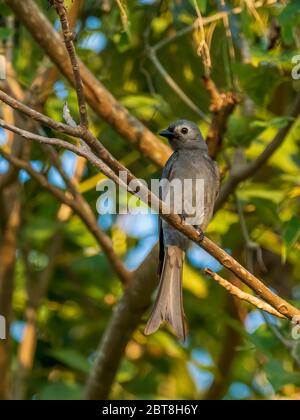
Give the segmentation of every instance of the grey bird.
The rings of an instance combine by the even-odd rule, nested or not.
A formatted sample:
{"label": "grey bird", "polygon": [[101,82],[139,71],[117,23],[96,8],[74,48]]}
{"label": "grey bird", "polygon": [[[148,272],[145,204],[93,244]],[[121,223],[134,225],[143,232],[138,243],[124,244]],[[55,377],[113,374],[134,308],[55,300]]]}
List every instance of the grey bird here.
{"label": "grey bird", "polygon": [[[179,199],[183,209],[181,213],[174,211],[172,205],[176,208],[177,195],[173,193],[173,202],[169,201],[171,211],[180,215],[185,222],[190,215],[183,211],[193,203],[186,203],[186,199],[198,203],[195,197],[197,190],[195,186],[196,180],[204,180],[201,199],[202,213],[201,222],[194,225],[202,236],[213,215],[215,201],[219,191],[220,178],[217,164],[209,157],[207,145],[197,125],[189,120],[178,120],[170,125],[166,130],[160,131],[160,135],[167,138],[174,152],[167,162],[163,170],[161,181],[166,180],[170,181],[179,180],[184,184],[185,180],[192,180],[192,194],[185,194],[183,186],[183,193]],[[156,331],[164,321],[169,322],[180,340],[185,341],[187,333],[187,324],[183,308],[182,289],[182,275],[185,253],[189,245],[189,240],[181,233],[165,221],[160,218],[159,246],[160,244],[159,260],[160,260],[158,273],[160,277],[160,282],[157,297],[144,332],[148,335]],[[164,201],[170,190],[161,185],[160,192],[160,198]]]}

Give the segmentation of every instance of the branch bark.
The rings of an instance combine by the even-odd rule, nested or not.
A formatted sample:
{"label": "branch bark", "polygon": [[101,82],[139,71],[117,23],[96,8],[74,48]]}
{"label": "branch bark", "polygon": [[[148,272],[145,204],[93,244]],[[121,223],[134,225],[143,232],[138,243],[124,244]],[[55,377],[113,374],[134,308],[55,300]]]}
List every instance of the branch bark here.
{"label": "branch bark", "polygon": [[[112,95],[96,78],[82,62],[78,59],[81,76],[83,81],[86,99],[89,104],[101,118],[102,118],[118,133],[137,148],[140,152],[159,166],[163,166],[171,153],[170,148],[162,142],[147,128],[123,107],[117,101]],[[73,84],[73,72],[71,64],[69,61],[67,52],[59,35],[37,5],[33,0],[28,0],[21,2],[18,0],[5,0],[5,2],[14,12],[17,17],[25,26],[36,41],[71,84]]]}
{"label": "branch bark", "polygon": [[106,254],[115,271],[124,285],[127,285],[131,279],[131,273],[126,268],[120,259],[116,255],[114,251],[111,239],[99,228],[97,221],[91,209],[80,193],[71,197],[56,187],[50,184],[46,178],[41,174],[33,169],[33,168],[30,164],[7,153],[0,149],[0,154],[12,164],[18,168],[24,170],[41,185],[41,187],[47,190],[61,202],[69,206],[79,216],[96,239],[100,246]]}
{"label": "branch bark", "polygon": [[232,295],[243,301],[247,302],[261,310],[267,312],[272,315],[282,319],[286,319],[286,317],[280,313],[271,306],[262,300],[241,290],[230,282],[211,270],[207,268],[203,271],[209,276],[223,287]]}
{"label": "branch bark", "polygon": [[142,317],[145,311],[150,305],[152,293],[157,285],[158,279],[156,273],[157,267],[158,250],[156,246],[146,259],[136,271],[134,274],[134,278],[115,307],[110,321],[101,340],[96,359],[87,383],[85,398],[91,400],[107,399],[109,395],[112,385],[127,344],[130,339],[132,334],[139,325]]}
{"label": "branch bark", "polygon": [[[6,98],[4,93],[0,91],[0,100],[4,98],[11,104],[21,110],[24,109],[26,113],[30,114],[38,120],[43,120],[45,124],[51,127],[57,125],[61,131],[67,132],[71,131],[75,136],[83,139],[97,156],[105,165],[102,172],[121,186],[124,186],[124,182],[119,178],[120,171],[126,174],[126,190],[132,194],[136,194],[137,186],[139,189],[139,197],[147,204],[159,212],[162,218],[217,259],[220,263],[239,278],[259,296],[277,310],[283,315],[290,319],[300,315],[300,311],[291,305],[264,285],[261,281],[248,271],[227,253],[208,238],[201,239],[196,229],[191,226],[184,223],[179,215],[170,213],[166,205],[152,193],[138,180],[134,176],[129,170],[117,161],[89,131],[83,130],[79,127],[75,128],[67,126],[64,124],[55,122],[49,118],[29,109],[25,106],[10,98]],[[300,94],[296,100],[297,110],[300,108]],[[112,177],[111,170],[114,174]],[[292,126],[290,122],[289,128]]]}
{"label": "branch bark", "polygon": [[[12,316],[12,300],[14,284],[14,273],[17,248],[17,238],[20,221],[20,211],[19,186],[18,181],[5,190],[5,204],[6,208],[2,209],[6,220],[2,233],[2,238],[0,250],[0,314],[5,317],[7,331],[9,331],[10,324]],[[0,387],[0,400],[10,399],[10,380],[11,342],[9,337],[5,340],[0,340],[0,370],[1,374]]]}
{"label": "branch bark", "polygon": [[[300,311],[289,304],[269,290],[262,282],[246,270],[230,256],[206,237],[202,242],[197,232],[190,226],[184,224],[178,216],[172,214],[161,214],[164,219],[214,256],[226,267],[240,278],[246,284],[273,306],[282,314],[290,318],[295,315],[299,315]],[[109,167],[116,177],[119,171],[125,171],[128,176],[127,190],[132,193],[135,192],[129,184],[130,181],[136,181],[133,175],[110,155],[108,151],[104,148],[92,134],[87,131],[77,130],[72,135],[76,137],[81,138],[85,141],[96,155],[96,157],[102,159],[108,169]],[[146,189],[141,187],[144,201],[150,203],[153,198],[161,213],[164,213],[164,205]],[[64,132],[65,128],[60,124],[59,129]],[[13,3],[13,0],[5,0],[9,3]],[[49,118],[48,124],[53,123]],[[119,178],[116,182],[120,183]]]}
{"label": "branch bark", "polygon": [[86,106],[85,101],[84,89],[79,68],[79,65],[74,46],[72,42],[74,38],[74,33],[71,31],[67,15],[66,9],[64,5],[64,0],[54,0],[54,7],[55,7],[60,19],[63,35],[65,44],[71,63],[73,71],[74,81],[74,85],[76,90],[80,119],[80,125],[84,128],[88,128],[88,121],[87,110]]}
{"label": "branch bark", "polygon": [[233,112],[238,102],[237,96],[232,92],[220,93],[212,79],[209,77],[203,77],[204,84],[210,96],[210,110],[213,116],[208,132],[206,141],[208,146],[210,156],[215,159],[222,148],[224,135],[226,131],[228,118]]}
{"label": "branch bark", "polygon": [[266,147],[262,153],[254,160],[244,165],[238,165],[232,169],[228,179],[222,186],[215,208],[217,211],[226,202],[228,198],[235,190],[238,185],[243,181],[252,177],[263,167],[272,156],[281,146],[293,125],[296,118],[299,117],[300,111],[300,94],[298,93],[291,108],[291,112],[287,114],[291,119],[286,126],[280,129],[270,143]]}

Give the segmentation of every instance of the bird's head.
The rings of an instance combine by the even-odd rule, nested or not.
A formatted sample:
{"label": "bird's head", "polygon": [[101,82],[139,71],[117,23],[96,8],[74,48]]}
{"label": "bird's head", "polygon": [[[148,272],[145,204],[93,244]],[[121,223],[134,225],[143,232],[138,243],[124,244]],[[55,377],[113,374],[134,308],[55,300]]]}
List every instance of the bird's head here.
{"label": "bird's head", "polygon": [[187,120],[178,120],[173,123],[169,125],[167,129],[160,132],[160,135],[167,138],[173,150],[188,149],[203,149],[203,151],[207,151],[207,146],[198,127],[194,122]]}

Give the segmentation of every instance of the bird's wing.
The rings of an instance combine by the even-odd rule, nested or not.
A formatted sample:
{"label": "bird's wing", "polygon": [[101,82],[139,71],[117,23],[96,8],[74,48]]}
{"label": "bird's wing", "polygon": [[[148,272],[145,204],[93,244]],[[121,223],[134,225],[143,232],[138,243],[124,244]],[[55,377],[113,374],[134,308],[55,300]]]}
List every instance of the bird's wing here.
{"label": "bird's wing", "polygon": [[[165,253],[164,246],[164,239],[163,235],[162,222],[161,218],[159,218],[159,258],[158,271],[158,275],[160,276],[162,271]],[[178,157],[178,153],[174,152],[170,157],[166,163],[162,173],[161,179],[168,179],[170,180],[172,176],[172,169],[174,164]],[[160,193],[160,197],[159,197],[161,200],[161,190]]]}
{"label": "bird's wing", "polygon": [[220,191],[221,181],[220,171],[218,165],[216,161],[214,161],[214,165],[217,178],[217,182],[216,195],[215,199],[217,199],[218,196]]}

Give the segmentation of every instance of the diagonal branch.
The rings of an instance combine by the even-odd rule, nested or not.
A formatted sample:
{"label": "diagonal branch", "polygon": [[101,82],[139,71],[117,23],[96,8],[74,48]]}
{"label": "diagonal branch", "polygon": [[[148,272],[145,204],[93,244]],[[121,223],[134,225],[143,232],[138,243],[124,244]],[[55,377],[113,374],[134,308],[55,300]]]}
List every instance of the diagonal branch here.
{"label": "diagonal branch", "polygon": [[150,47],[146,50],[148,51],[148,55],[153,64],[161,75],[164,80],[168,85],[178,96],[187,106],[205,121],[210,124],[210,120],[204,112],[192,101],[175,81],[163,66],[157,57],[153,49]]}
{"label": "diagonal branch", "polygon": [[[87,143],[100,159],[104,162],[103,173],[121,186],[125,185],[119,177],[120,172],[126,173],[126,187],[128,192],[136,195],[136,188],[139,188],[138,196],[147,204],[161,214],[161,217],[178,230],[185,234],[191,240],[207,251],[211,255],[215,257],[221,264],[232,272],[253,290],[259,296],[285,316],[291,319],[296,315],[300,315],[300,311],[281,298],[264,285],[261,281],[248,271],[226,252],[206,237],[202,241],[197,230],[183,222],[179,215],[170,213],[168,207],[152,193],[125,167],[121,164],[109,153],[92,133],[78,128],[73,128],[60,123],[59,127],[65,131],[72,130],[77,138],[79,136]],[[40,114],[35,111],[29,112],[34,118],[43,119],[46,125],[55,126],[55,122],[51,119]],[[28,114],[28,107],[17,103],[18,109],[25,109]],[[300,108],[300,94],[296,102],[296,109]],[[9,104],[15,105],[17,101],[9,99]],[[0,99],[4,99],[3,93],[0,93]],[[285,126],[284,133],[288,130]],[[289,129],[292,123],[290,121]],[[75,154],[77,149],[75,147]]]}
{"label": "diagonal branch", "polygon": [[273,307],[262,300],[243,291],[239,288],[223,278],[219,275],[211,270],[207,268],[203,271],[209,276],[223,287],[232,295],[238,298],[251,304],[261,310],[267,312],[272,315],[282,319],[286,319],[286,317],[273,308]]}
{"label": "diagonal branch", "polygon": [[262,153],[254,160],[244,165],[238,165],[232,169],[228,179],[222,186],[215,208],[218,210],[235,190],[239,183],[254,176],[266,163],[279,148],[281,146],[293,125],[296,119],[300,114],[300,93],[298,93],[295,99],[290,112],[287,116],[291,117],[287,125],[279,130],[271,142],[266,147]]}
{"label": "diagonal branch", "polygon": [[74,78],[74,82],[77,95],[78,104],[80,119],[80,125],[84,128],[88,128],[88,122],[87,111],[85,101],[84,89],[79,68],[79,65],[74,46],[73,41],[74,35],[70,28],[69,21],[68,21],[66,9],[64,5],[64,0],[54,0],[54,5],[59,16],[61,23],[64,40],[70,59],[72,66]]}
{"label": "diagonal branch", "polygon": [[[103,169],[105,175],[116,182],[120,186],[124,187],[124,181],[119,178],[118,173],[123,172],[126,176],[126,187],[128,192],[132,194],[137,195],[148,205],[160,213],[161,217],[178,230],[184,234],[191,240],[204,249],[211,255],[215,257],[220,263],[239,278],[264,300],[271,305],[283,315],[290,319],[300,315],[300,311],[296,308],[274,293],[257,278],[247,270],[232,257],[212,241],[206,237],[202,240],[197,230],[193,227],[184,223],[179,215],[170,213],[168,207],[151,192],[125,167],[116,160],[98,141],[90,132],[83,132],[83,139],[88,143],[98,156],[105,164]],[[140,193],[135,192],[138,186]],[[77,149],[75,147],[75,154]]]}
{"label": "diagonal branch", "polygon": [[[154,51],[156,52],[170,43],[174,41],[191,32],[196,29],[198,24],[198,19],[193,24],[186,26],[180,30],[179,30],[174,34],[163,38],[163,39],[153,46]],[[202,18],[202,22],[203,26],[204,26],[217,21],[224,20],[224,17],[232,14],[236,15],[241,14],[244,10],[242,6],[238,6],[228,11],[223,11],[216,13],[211,16],[205,17]],[[253,6],[257,9],[264,7],[270,7],[274,6],[277,2],[277,0],[270,0],[262,1],[260,0],[255,2]]]}
{"label": "diagonal branch", "polygon": [[86,388],[85,398],[89,400],[98,400],[107,399],[121,360],[123,356],[126,346],[131,337],[133,332],[138,328],[142,317],[151,302],[151,297],[158,282],[157,273],[156,275],[157,267],[158,249],[156,246],[145,260],[134,273],[134,276],[132,281],[115,307],[108,325],[101,340],[94,365],[88,380]]}
{"label": "diagonal branch", "polygon": [[67,204],[79,216],[96,239],[100,246],[106,254],[113,267],[123,284],[125,285],[129,283],[131,279],[131,274],[124,265],[122,261],[117,257],[114,251],[111,239],[99,228],[97,221],[92,211],[87,203],[79,193],[74,197],[70,197],[70,195],[66,194],[58,188],[52,185],[48,182],[47,178],[38,172],[27,162],[13,156],[7,153],[0,147],[0,154],[12,164],[19,168],[24,170],[44,188],[57,198],[61,202]]}
{"label": "diagonal branch", "polygon": [[[118,133],[125,139],[134,146],[144,155],[150,159],[159,166],[163,166],[171,153],[171,149],[157,138],[155,135],[115,99],[109,91],[105,88],[82,62],[78,60],[81,76],[83,81],[85,94],[87,102],[95,111],[103,119]],[[74,84],[73,70],[68,58],[67,51],[64,46],[60,36],[55,30],[52,25],[37,5],[33,0],[28,0],[20,2],[19,0],[5,0],[5,2],[13,11],[16,16],[25,26],[36,41],[71,84]]]}
{"label": "diagonal branch", "polygon": [[80,129],[76,127],[76,128],[72,127],[68,125],[54,120],[24,104],[8,95],[0,89],[0,100],[4,102],[16,110],[21,112],[31,118],[51,128],[56,131],[76,137],[80,137]]}
{"label": "diagonal branch", "polygon": [[[254,290],[254,291],[283,315],[290,318],[300,314],[299,310],[291,305],[283,299],[275,294],[269,289],[258,279],[250,273],[228,254],[207,238],[201,239],[197,231],[192,227],[183,223],[178,215],[170,214],[166,213],[166,206],[161,202],[150,191],[137,181],[135,177],[109,153],[95,137],[88,131],[76,129],[71,135],[84,140],[91,148],[93,152],[89,159],[100,159],[104,162],[103,171],[110,170],[110,175],[105,174],[120,185],[123,185],[118,175],[120,171],[124,171],[127,176],[127,190],[131,193],[136,193],[135,189],[129,184],[133,180],[140,189],[140,197],[147,203],[158,210],[166,221],[183,233],[190,239],[207,250],[210,254],[214,256],[227,268],[234,273],[246,284]],[[60,125],[60,130],[66,133],[64,125]],[[14,0],[5,0],[9,3],[14,3]],[[49,119],[48,124],[53,124],[53,120]],[[94,373],[99,374],[96,368]],[[80,149],[74,149],[81,153]],[[122,121],[122,117],[118,122]]]}

